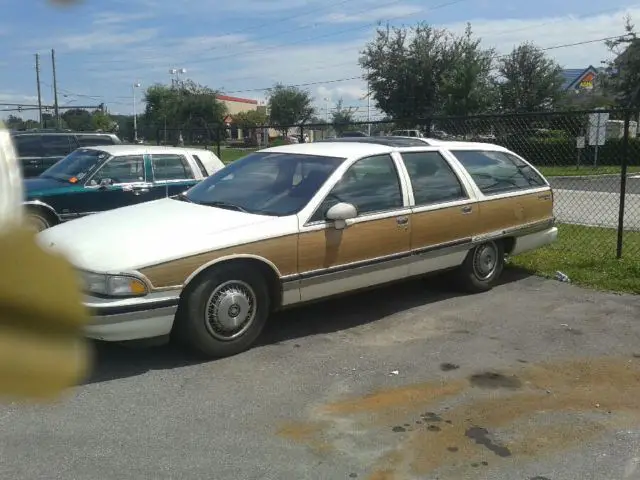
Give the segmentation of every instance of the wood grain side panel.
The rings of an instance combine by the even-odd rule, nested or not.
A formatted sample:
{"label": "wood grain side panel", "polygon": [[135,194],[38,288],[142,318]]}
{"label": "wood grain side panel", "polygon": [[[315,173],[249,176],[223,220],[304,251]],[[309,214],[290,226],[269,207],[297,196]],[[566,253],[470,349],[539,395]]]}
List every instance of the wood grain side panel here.
{"label": "wood grain side panel", "polygon": [[261,256],[274,264],[282,276],[294,274],[297,272],[297,235],[288,235],[288,236],[251,243],[205,253],[141,269],[140,272],[148,278],[156,288],[169,286],[182,285],[191,274],[202,266],[221,257],[240,254]]}
{"label": "wood grain side panel", "polygon": [[408,252],[410,245],[410,229],[399,226],[395,217],[357,223],[339,231],[331,226],[323,230],[304,233],[299,236],[299,272],[301,273],[360,261],[364,261],[393,254]]}
{"label": "wood grain side panel", "polygon": [[480,229],[480,218],[478,204],[467,205],[472,207],[471,213],[463,214],[461,206],[452,207],[435,210],[421,212],[413,214],[411,220],[411,246],[412,250],[440,244],[447,243],[466,238],[476,235]]}
{"label": "wood grain side panel", "polygon": [[[549,191],[526,194],[519,196],[485,201],[480,203],[480,213],[481,233],[488,233],[508,228],[515,227],[537,221],[551,218],[553,215],[553,203],[550,189]],[[548,195],[548,199],[540,199]]]}

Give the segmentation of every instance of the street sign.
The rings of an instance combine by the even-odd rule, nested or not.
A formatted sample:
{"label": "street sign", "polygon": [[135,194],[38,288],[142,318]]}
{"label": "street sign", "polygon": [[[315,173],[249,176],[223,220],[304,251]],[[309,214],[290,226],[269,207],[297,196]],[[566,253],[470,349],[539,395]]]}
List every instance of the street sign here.
{"label": "street sign", "polygon": [[581,137],[576,137],[576,145],[577,149],[584,149],[585,147],[586,140],[584,136],[579,136]]}
{"label": "street sign", "polygon": [[593,113],[589,114],[588,135],[588,144],[599,146],[605,145],[606,137],[606,125],[609,118],[609,112],[604,112],[602,113]]}

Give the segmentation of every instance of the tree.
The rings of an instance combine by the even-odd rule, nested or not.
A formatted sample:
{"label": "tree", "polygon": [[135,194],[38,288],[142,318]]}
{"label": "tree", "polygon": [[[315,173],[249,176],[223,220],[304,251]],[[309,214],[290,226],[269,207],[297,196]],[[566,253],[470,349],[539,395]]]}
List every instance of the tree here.
{"label": "tree", "polygon": [[77,131],[90,131],[94,129],[94,126],[92,120],[92,115],[89,111],[82,109],[70,109],[66,111],[60,115],[67,125],[70,130]]}
{"label": "tree", "polygon": [[480,47],[481,39],[473,37],[471,25],[467,24],[464,34],[454,39],[451,48],[451,63],[449,68],[444,69],[441,80],[442,113],[446,115],[453,115],[462,116],[483,113],[491,110],[496,106],[497,94],[492,76],[495,54],[494,49],[484,49]]}
{"label": "tree", "polygon": [[335,110],[332,113],[332,124],[335,131],[338,136],[347,131],[353,131],[358,129],[357,126],[353,126],[354,116],[356,109],[351,107],[347,108],[343,107],[343,101],[341,98],[336,104]]}
{"label": "tree", "polygon": [[426,130],[430,129],[428,118],[436,114],[443,113],[465,115],[483,112],[490,108],[492,101],[492,92],[491,72],[493,64],[493,50],[480,48],[480,39],[473,39],[470,24],[462,36],[456,36],[447,30],[435,28],[427,24],[422,23],[410,28],[381,28],[377,30],[375,40],[366,45],[359,63],[367,71],[365,75],[378,108],[397,121],[398,126],[414,127],[417,119],[426,120]]}
{"label": "tree", "polygon": [[217,92],[205,86],[200,85],[190,80],[175,82],[171,87],[158,84],[148,88],[145,94],[145,118],[151,123],[155,123],[157,127],[161,126],[182,131],[184,129],[192,130],[197,129],[204,129],[211,139],[213,129],[221,129],[226,110],[225,105],[217,99]]}
{"label": "tree", "polygon": [[245,129],[254,129],[261,126],[266,126],[268,122],[267,113],[263,110],[249,110],[251,111],[240,112],[234,115],[233,116],[233,120],[236,125],[240,128]]}
{"label": "tree", "polygon": [[614,58],[606,62],[605,90],[612,95],[619,106],[630,108],[640,108],[640,40],[637,36],[630,16],[625,16],[625,35],[613,40],[607,41],[606,44]]}
{"label": "tree", "polygon": [[281,128],[283,135],[286,135],[289,127],[305,123],[311,119],[314,113],[314,109],[312,105],[312,99],[309,92],[297,88],[292,86],[287,86],[280,84],[276,84],[269,92],[269,97],[268,104],[271,123]]}
{"label": "tree", "polygon": [[103,112],[100,110],[95,110],[91,115],[91,123],[93,131],[112,132],[116,132],[118,129],[118,125],[108,114]]}
{"label": "tree", "polygon": [[564,94],[562,87],[563,82],[562,69],[560,65],[545,55],[544,51],[532,44],[525,42],[514,48],[512,52],[499,60],[497,86],[500,93],[500,105],[503,111],[512,112],[538,112],[552,109],[562,98]]}
{"label": "tree", "polygon": [[4,122],[6,127],[9,129],[19,129],[24,128],[24,124],[25,124],[24,120],[22,118],[12,114],[7,117],[7,118]]}

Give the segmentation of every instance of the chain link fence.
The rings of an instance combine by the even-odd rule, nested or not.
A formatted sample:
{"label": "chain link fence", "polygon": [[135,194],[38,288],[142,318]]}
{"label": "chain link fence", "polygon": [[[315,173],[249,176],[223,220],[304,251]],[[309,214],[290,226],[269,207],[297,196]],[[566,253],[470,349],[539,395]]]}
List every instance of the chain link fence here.
{"label": "chain link fence", "polygon": [[158,144],[190,145],[213,149],[224,162],[228,163],[258,149],[290,143],[309,142],[350,136],[408,135],[447,141],[460,141],[498,144],[510,149],[529,161],[545,175],[554,189],[555,211],[562,241],[555,247],[583,251],[591,259],[618,257],[640,258],[640,141],[638,124],[639,112],[616,110],[598,110],[531,114],[504,114],[458,117],[436,117],[404,121],[355,122],[348,124],[324,124],[248,126],[213,125],[205,129],[187,131],[157,127],[151,135]]}

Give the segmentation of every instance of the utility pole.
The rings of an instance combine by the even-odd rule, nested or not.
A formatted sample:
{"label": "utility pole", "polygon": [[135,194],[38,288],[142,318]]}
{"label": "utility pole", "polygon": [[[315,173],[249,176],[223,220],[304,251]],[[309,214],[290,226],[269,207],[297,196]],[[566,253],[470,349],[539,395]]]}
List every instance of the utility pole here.
{"label": "utility pole", "polygon": [[51,51],[52,67],[53,79],[54,101],[54,108],[56,123],[56,128],[60,128],[60,122],[59,109],[58,100],[57,83],[56,70],[55,55],[55,51],[53,48]]}
{"label": "utility pole", "polygon": [[43,127],[42,122],[43,122],[42,113],[41,84],[40,81],[40,58],[38,52],[35,55],[35,67],[36,71],[37,89],[38,104],[39,120],[39,127],[41,128]]}
{"label": "utility pole", "polygon": [[[369,79],[367,74],[367,113],[368,131],[368,135],[371,136],[371,97],[370,84]],[[366,71],[369,73],[369,70]]]}

